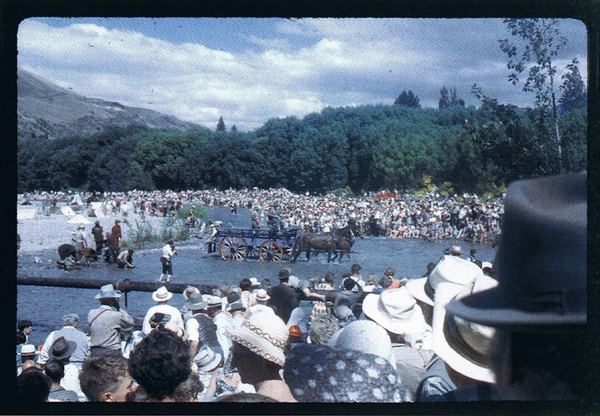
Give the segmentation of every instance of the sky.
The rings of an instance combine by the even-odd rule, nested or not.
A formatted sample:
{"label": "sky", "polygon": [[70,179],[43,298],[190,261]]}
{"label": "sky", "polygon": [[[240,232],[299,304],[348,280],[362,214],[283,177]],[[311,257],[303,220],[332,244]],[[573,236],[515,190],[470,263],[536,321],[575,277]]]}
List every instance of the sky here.
{"label": "sky", "polygon": [[[310,18],[294,19],[272,18],[29,18],[20,23],[18,34],[18,66],[42,78],[85,96],[118,102],[127,106],[148,108],[214,129],[221,115],[228,129],[234,125],[241,131],[253,131],[270,119],[292,116],[300,118],[328,107],[392,104],[402,91],[411,91],[419,97],[421,106],[437,108],[441,87],[454,88],[467,105],[480,105],[470,90],[473,84],[480,86],[485,94],[498,100],[523,107],[533,105],[535,96],[508,82],[507,58],[500,48],[498,39],[513,38],[501,19],[339,18]],[[555,58],[559,82],[565,66],[577,57],[582,76],[587,79],[587,37],[585,24],[575,19],[560,19],[559,29],[568,42]]]}

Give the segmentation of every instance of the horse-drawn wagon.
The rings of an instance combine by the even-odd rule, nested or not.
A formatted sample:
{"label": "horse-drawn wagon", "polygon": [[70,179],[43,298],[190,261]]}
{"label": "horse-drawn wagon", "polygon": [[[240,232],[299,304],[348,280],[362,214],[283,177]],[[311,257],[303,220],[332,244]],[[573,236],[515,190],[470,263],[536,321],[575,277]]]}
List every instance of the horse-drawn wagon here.
{"label": "horse-drawn wagon", "polygon": [[226,228],[217,227],[215,232],[211,237],[207,244],[209,254],[218,250],[222,259],[227,260],[244,260],[248,258],[257,258],[263,261],[271,261],[278,262],[289,259],[296,240],[298,229],[294,228],[286,230],[277,231],[271,228],[258,229],[246,228]]}
{"label": "horse-drawn wagon", "polygon": [[362,239],[365,235],[357,228],[354,220],[349,220],[347,226],[329,233],[304,233],[298,234],[299,228],[295,228],[278,230],[273,226],[258,229],[250,228],[223,228],[220,221],[213,224],[214,231],[207,244],[207,252],[212,253],[218,251],[223,260],[244,260],[248,258],[257,258],[264,262],[269,261],[279,262],[285,260],[295,261],[302,252],[306,252],[306,259],[310,260],[311,254],[327,253],[327,262],[346,254],[348,258],[351,249],[357,235]]}

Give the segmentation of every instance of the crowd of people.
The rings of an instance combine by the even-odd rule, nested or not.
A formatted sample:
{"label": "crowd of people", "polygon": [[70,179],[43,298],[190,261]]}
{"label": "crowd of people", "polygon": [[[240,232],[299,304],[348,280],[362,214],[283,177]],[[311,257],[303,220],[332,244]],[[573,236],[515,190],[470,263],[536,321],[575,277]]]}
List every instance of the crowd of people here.
{"label": "crowd of people", "polygon": [[237,285],[222,284],[210,294],[191,286],[183,292],[183,301],[175,307],[168,286],[161,286],[151,294],[156,304],[142,317],[132,318],[119,303],[120,293],[110,284],[103,286],[95,297],[100,304],[87,315],[89,334],[79,331],[77,314],[64,315],[61,329],[51,333],[39,350],[26,342],[32,321],[19,321],[17,387],[19,396],[28,401],[251,402],[389,402],[532,400],[574,400],[587,398],[586,321],[587,188],[585,175],[568,175],[514,182],[507,191],[500,246],[493,265],[480,263],[473,252],[467,259],[456,245],[427,267],[421,279],[399,279],[394,268],[387,268],[382,277],[364,272],[358,263],[338,279],[331,272],[318,279],[305,280],[287,267],[278,271],[279,284],[271,284],[271,277],[241,279]]}
{"label": "crowd of people", "polygon": [[127,215],[130,211],[141,216],[152,215],[166,216],[175,214],[182,206],[208,206],[228,206],[236,216],[238,207],[250,209],[252,218],[251,223],[252,228],[265,227],[271,218],[277,226],[313,232],[328,232],[335,228],[343,228],[351,217],[365,235],[382,236],[393,238],[419,238],[431,240],[451,239],[482,242],[491,241],[499,231],[499,225],[503,215],[503,198],[480,198],[476,195],[440,195],[435,186],[430,192],[408,195],[395,192],[367,193],[361,197],[328,195],[322,196],[295,194],[283,188],[266,190],[258,189],[227,190],[163,191],[145,192],[136,190],[123,193],[92,193],[74,194],[38,192],[18,196],[20,203],[29,203],[36,200],[49,204],[64,201],[68,203],[86,204],[89,209],[94,200],[102,204],[97,209]]}

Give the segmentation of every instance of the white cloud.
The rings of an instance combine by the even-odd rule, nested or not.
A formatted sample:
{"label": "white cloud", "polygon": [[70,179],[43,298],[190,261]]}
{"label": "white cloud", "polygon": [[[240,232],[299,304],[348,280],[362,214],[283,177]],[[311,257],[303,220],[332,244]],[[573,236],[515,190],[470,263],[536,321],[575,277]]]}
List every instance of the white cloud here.
{"label": "white cloud", "polygon": [[[294,115],[300,117],[328,106],[343,106],[380,103],[389,104],[404,90],[411,90],[419,96],[423,106],[437,106],[440,87],[457,85],[459,96],[469,103],[477,104],[470,94],[470,86],[476,82],[485,89],[517,100],[520,88],[508,86],[506,64],[497,42],[503,24],[498,20],[484,22],[473,19],[457,33],[456,21],[447,19],[318,19],[278,20],[272,31],[262,36],[226,33],[236,45],[227,50],[213,49],[192,41],[174,43],[131,30],[108,29],[96,24],[76,24],[55,28],[33,18],[21,23],[18,36],[19,65],[51,81],[84,95],[119,102],[123,104],[150,108],[213,128],[219,117],[243,130],[259,127],[270,118]],[[585,50],[580,57],[580,69],[585,77]],[[568,63],[572,57],[567,56],[556,62]],[[248,45],[245,49],[240,39]]]}

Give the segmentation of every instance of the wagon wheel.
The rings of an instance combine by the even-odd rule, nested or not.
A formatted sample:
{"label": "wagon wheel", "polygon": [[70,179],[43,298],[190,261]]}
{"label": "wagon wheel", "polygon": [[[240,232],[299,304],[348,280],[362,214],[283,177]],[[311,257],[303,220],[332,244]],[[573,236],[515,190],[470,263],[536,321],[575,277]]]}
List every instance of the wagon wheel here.
{"label": "wagon wheel", "polygon": [[258,247],[255,245],[249,245],[246,257],[247,259],[250,258],[257,258],[258,256]]}
{"label": "wagon wheel", "polygon": [[283,250],[279,244],[273,241],[267,241],[262,243],[259,249],[259,256],[260,260],[264,262],[267,261],[271,261],[278,262],[282,261],[283,257]]}
{"label": "wagon wheel", "polygon": [[290,260],[292,259],[293,251],[294,244],[288,244],[287,246],[283,247],[283,259],[286,260]]}
{"label": "wagon wheel", "polygon": [[222,259],[227,260],[243,260],[247,257],[248,247],[245,241],[242,236],[236,235],[229,235],[222,239],[219,245],[219,251]]}

